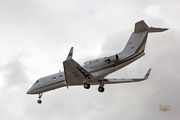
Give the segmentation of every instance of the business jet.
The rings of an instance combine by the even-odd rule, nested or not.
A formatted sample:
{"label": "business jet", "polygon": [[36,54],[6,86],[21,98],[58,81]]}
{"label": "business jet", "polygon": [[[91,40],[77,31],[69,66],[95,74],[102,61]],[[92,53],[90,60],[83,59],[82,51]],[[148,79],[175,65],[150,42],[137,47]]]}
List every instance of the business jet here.
{"label": "business jet", "polygon": [[135,61],[136,60],[145,55],[144,50],[145,52],[145,47],[148,34],[148,33],[157,32],[162,32],[169,29],[165,28],[162,28],[148,27],[146,23],[143,20],[136,23],[135,24],[134,32],[132,34],[125,47],[122,52],[106,57],[104,57],[92,60],[85,62],[82,66],[79,64],[72,58],[73,54],[73,47],[71,48],[66,60],[63,62],[64,72],[60,72],[38,79],[27,92],[27,94],[39,94],[38,101],[37,101],[39,104],[42,103],[41,98],[44,92],[45,92],[66,86],[67,88],[70,86],[84,86],[85,89],[89,89],[91,85],[99,85],[98,90],[100,92],[104,92],[105,88],[104,89],[105,84],[125,83],[142,81],[148,79],[151,69],[149,69],[143,78],[106,78],[107,75],[120,69]]}

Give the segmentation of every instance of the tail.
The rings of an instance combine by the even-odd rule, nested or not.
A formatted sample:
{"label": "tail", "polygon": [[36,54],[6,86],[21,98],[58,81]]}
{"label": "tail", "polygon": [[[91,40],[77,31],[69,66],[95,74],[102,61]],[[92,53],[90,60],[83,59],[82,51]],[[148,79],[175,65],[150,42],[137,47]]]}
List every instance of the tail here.
{"label": "tail", "polygon": [[137,22],[135,25],[134,31],[131,36],[123,51],[122,50],[123,54],[129,55],[127,56],[134,54],[144,53],[146,42],[148,34],[148,33],[155,32],[162,32],[168,30],[167,28],[160,28],[148,27],[146,23],[142,20],[142,21]]}

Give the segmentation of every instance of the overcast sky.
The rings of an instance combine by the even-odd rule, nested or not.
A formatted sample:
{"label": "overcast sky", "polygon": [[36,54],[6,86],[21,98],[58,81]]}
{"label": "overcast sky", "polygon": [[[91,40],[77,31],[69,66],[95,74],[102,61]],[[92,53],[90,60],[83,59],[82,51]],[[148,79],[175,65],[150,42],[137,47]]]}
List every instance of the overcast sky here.
{"label": "overcast sky", "polygon": [[[0,119],[3,120],[68,120],[98,120],[133,120],[171,120],[176,120],[180,118],[179,110],[180,108],[180,66],[180,58],[179,54],[180,42],[180,26],[179,22],[180,18],[180,1],[176,0],[125,0],[127,1],[119,0],[55,0],[51,1],[45,0],[21,0],[17,1],[5,0],[0,0],[0,95]],[[169,30],[161,33],[157,33],[149,34],[146,46],[146,55],[128,66],[108,76],[109,77],[123,78],[124,77],[143,77],[148,69],[153,68],[149,80],[137,83],[120,84],[112,85],[105,85],[105,93],[99,93],[96,86],[92,86],[89,90],[85,90],[82,86],[66,88],[66,87],[45,93],[42,98],[43,102],[41,105],[37,104],[38,95],[27,95],[26,92],[37,79],[43,76],[55,73],[63,69],[62,63],[66,58],[69,51],[70,47],[74,46],[74,59],[81,64],[88,60],[111,55],[120,52],[124,47],[134,29],[134,24],[143,19],[149,26],[170,28]],[[159,111],[159,105],[171,105],[170,111],[166,112]]]}

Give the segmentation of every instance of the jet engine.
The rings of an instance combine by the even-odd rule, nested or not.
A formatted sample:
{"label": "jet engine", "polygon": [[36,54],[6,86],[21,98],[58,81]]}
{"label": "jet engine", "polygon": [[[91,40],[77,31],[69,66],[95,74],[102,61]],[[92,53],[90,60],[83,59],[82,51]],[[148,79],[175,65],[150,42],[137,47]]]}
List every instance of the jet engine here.
{"label": "jet engine", "polygon": [[118,59],[119,61],[119,58],[117,54],[112,56],[111,56],[106,59],[105,62],[109,62],[108,63],[117,61]]}
{"label": "jet engine", "polygon": [[109,57],[107,57],[96,59],[89,61],[85,62],[84,65],[85,68],[89,68],[92,69],[101,67],[112,62],[117,62],[115,61],[119,60],[119,56],[117,54]]}

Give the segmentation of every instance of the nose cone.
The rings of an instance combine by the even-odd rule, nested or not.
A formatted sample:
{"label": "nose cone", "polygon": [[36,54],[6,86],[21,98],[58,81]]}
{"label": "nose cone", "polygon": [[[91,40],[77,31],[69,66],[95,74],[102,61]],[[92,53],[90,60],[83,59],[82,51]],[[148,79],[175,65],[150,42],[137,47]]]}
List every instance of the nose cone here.
{"label": "nose cone", "polygon": [[28,94],[36,94],[35,89],[36,87],[34,85],[25,93]]}
{"label": "nose cone", "polygon": [[31,88],[25,93],[28,94],[32,94],[32,88]]}

